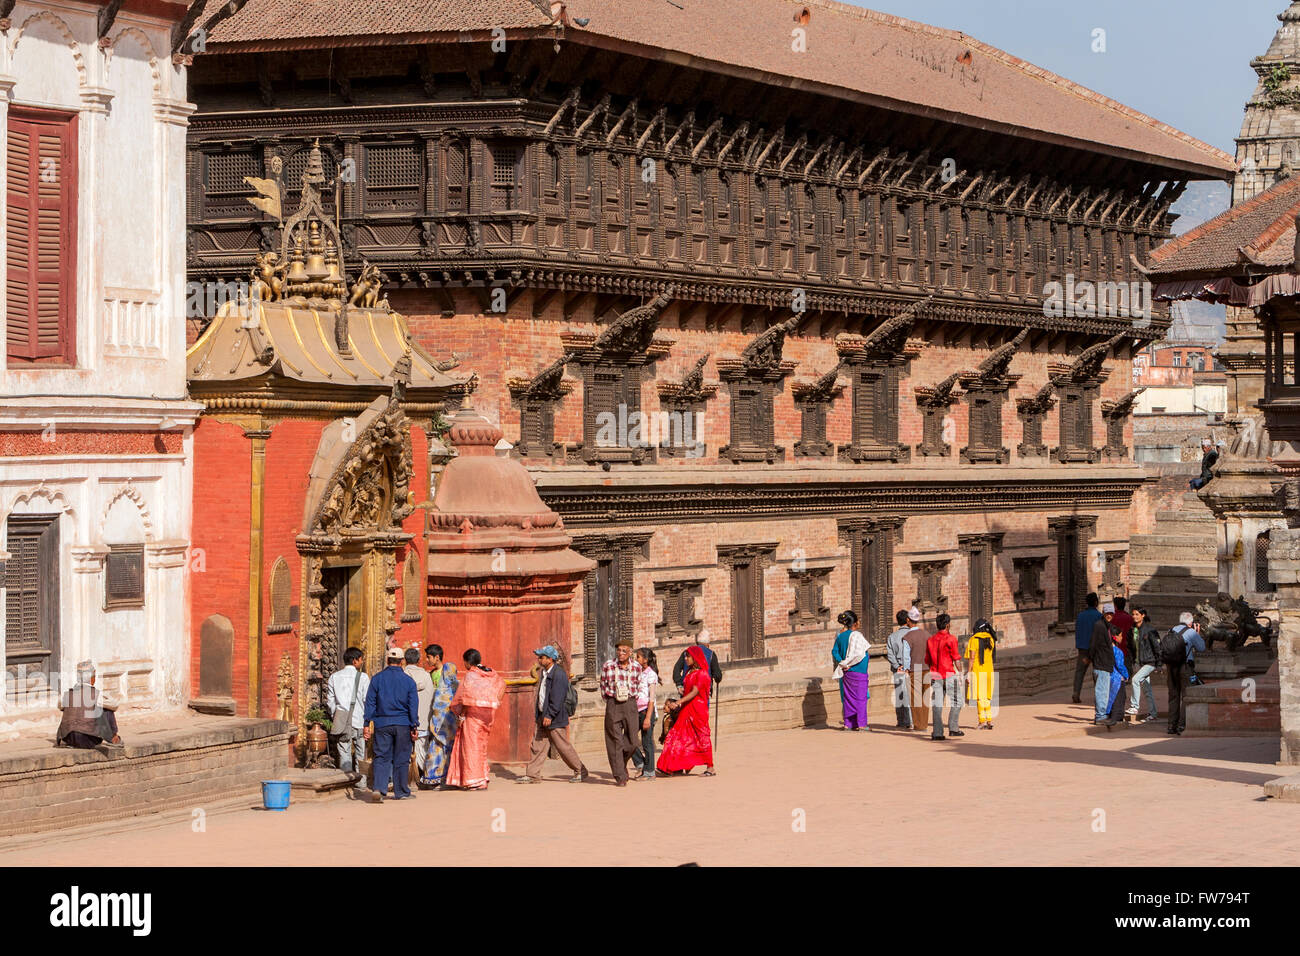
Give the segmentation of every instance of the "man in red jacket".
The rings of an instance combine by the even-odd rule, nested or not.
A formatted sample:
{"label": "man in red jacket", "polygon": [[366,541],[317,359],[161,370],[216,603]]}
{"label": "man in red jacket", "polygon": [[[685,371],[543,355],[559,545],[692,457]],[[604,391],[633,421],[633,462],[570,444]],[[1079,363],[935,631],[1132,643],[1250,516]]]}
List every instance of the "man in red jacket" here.
{"label": "man in red jacket", "polygon": [[949,736],[958,737],[965,735],[959,728],[959,716],[964,697],[962,676],[957,670],[962,656],[955,636],[948,631],[950,616],[943,612],[936,617],[937,632],[928,639],[926,650],[926,664],[929,669],[931,678],[932,708],[932,739],[939,740],[944,739],[943,726],[943,704],[946,695],[949,705]]}

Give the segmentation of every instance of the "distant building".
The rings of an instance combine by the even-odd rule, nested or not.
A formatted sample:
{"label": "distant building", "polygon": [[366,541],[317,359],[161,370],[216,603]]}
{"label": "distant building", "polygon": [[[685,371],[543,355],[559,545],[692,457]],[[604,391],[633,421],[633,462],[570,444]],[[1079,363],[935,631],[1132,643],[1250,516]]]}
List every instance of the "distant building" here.
{"label": "distant building", "polygon": [[1135,400],[1133,419],[1135,458],[1139,463],[1193,461],[1200,453],[1199,440],[1209,433],[1206,427],[1221,423],[1228,408],[1227,376],[1215,361],[1212,342],[1178,341],[1151,344],[1134,355],[1133,386],[1142,390]]}

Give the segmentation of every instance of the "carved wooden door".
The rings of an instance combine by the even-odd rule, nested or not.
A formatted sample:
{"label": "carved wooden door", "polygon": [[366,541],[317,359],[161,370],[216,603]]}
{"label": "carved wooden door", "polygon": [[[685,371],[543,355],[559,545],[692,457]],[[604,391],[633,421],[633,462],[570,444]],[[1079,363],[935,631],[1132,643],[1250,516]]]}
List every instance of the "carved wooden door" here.
{"label": "carved wooden door", "polygon": [[616,560],[604,559],[599,561],[594,572],[594,582],[587,590],[586,597],[587,611],[595,622],[595,645],[596,659],[593,667],[589,663],[586,668],[588,674],[598,674],[604,663],[614,657],[614,645],[618,637],[618,607],[616,590],[618,581]]}
{"label": "carved wooden door", "polygon": [[1058,538],[1058,602],[1060,609],[1060,621],[1064,623],[1072,622],[1079,612],[1077,598],[1079,570],[1078,561],[1078,541],[1077,530],[1062,530]]}

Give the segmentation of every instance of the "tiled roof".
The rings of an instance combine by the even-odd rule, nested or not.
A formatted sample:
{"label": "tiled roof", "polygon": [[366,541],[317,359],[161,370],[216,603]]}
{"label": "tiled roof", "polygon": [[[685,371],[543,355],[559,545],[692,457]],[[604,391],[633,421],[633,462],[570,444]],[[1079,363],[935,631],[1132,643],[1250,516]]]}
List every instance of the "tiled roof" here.
{"label": "tiled roof", "polygon": [[1247,263],[1269,266],[1287,266],[1294,262],[1295,221],[1300,212],[1300,177],[1291,177],[1159,247],[1149,255],[1151,273],[1161,277],[1182,274],[1220,273],[1237,269]]}
{"label": "tiled roof", "polygon": [[[1132,157],[1205,177],[1226,178],[1236,168],[1231,156],[1169,126],[969,36],[829,0],[568,0],[563,43],[580,42],[722,71],[755,75],[774,85],[803,88],[960,123],[1027,132],[1034,138]],[[458,42],[471,32],[484,36],[493,27],[550,37],[555,33],[548,16],[534,0],[249,0],[240,11],[217,26],[208,40],[210,52],[301,47],[326,38],[340,45],[379,45],[406,41]],[[792,32],[807,9],[806,53],[793,50]],[[206,0],[213,11],[218,0]]]}

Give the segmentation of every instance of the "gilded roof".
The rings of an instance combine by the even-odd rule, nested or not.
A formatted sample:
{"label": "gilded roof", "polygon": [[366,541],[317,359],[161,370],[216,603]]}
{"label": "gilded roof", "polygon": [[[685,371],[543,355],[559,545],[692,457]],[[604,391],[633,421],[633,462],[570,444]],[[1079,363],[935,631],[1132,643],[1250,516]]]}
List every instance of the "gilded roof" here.
{"label": "gilded roof", "polygon": [[437,368],[434,360],[417,345],[413,345],[404,315],[386,308],[349,308],[347,318],[348,351],[340,351],[334,344],[336,308],[314,308],[304,302],[278,301],[242,308],[232,303],[225,304],[201,337],[187,350],[187,369],[190,382],[250,382],[268,375],[318,385],[391,387],[397,377],[396,366],[405,354],[411,356],[410,388],[450,389],[464,384]]}
{"label": "gilded roof", "polygon": [[[1124,156],[1209,177],[1226,178],[1236,169],[1233,157],[1151,117],[964,34],[829,0],[693,0],[680,4],[659,0],[566,0],[568,23],[562,34],[564,43],[583,43],[725,73],[742,73],[776,86],[796,87],[955,122],[993,128],[1088,150]],[[318,45],[325,38],[339,45],[381,45],[395,42],[460,42],[498,26],[514,34],[554,37],[557,32],[544,3],[517,0],[314,0],[305,16],[302,0],[249,0],[241,10],[212,29],[208,50],[264,50]],[[806,30],[806,53],[793,50],[792,30]],[[798,23],[805,9],[810,14],[806,24]]]}

